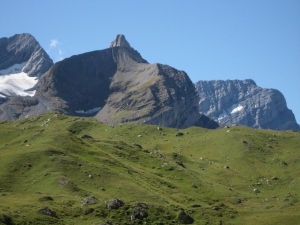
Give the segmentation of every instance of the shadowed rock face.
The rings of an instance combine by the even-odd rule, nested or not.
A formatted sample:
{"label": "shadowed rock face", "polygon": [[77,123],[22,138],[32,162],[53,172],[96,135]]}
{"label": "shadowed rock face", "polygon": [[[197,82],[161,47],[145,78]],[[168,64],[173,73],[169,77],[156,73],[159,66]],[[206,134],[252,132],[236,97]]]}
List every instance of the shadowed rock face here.
{"label": "shadowed rock face", "polygon": [[112,53],[108,48],[107,50],[97,51],[82,54],[74,56],[59,62],[52,66],[48,72],[42,78],[37,87],[36,96],[43,96],[50,100],[50,111],[60,111],[71,115],[75,115],[77,110],[87,110],[102,106],[103,107],[109,94],[109,90],[110,80],[113,76],[116,70],[116,66],[112,58]]}
{"label": "shadowed rock face", "polygon": [[6,69],[15,64],[19,64],[25,62],[27,62],[23,70],[29,76],[38,77],[45,73],[53,64],[53,62],[48,55],[43,49],[32,35],[28,34],[17,34],[9,38],[3,37],[5,38],[0,38],[0,70]]}
{"label": "shadowed rock face", "polygon": [[232,124],[239,124],[257,128],[284,130],[291,129],[300,130],[299,126],[296,121],[293,112],[287,108],[285,98],[280,91],[273,89],[267,89],[259,87],[256,84],[253,80],[247,79],[249,80],[229,80],[223,81],[219,80],[207,81],[198,81],[195,85],[200,97],[199,106],[200,112],[209,117],[223,124],[229,125]]}
{"label": "shadowed rock face", "polygon": [[[88,116],[95,115],[98,120],[110,125],[129,122],[152,124],[169,127],[185,128],[196,124],[207,124],[198,122],[203,119],[199,116],[198,106],[199,98],[197,93],[193,84],[185,72],[177,70],[169,66],[160,64],[150,64],[142,58],[140,54],[131,47],[123,35],[118,35],[112,43],[110,48],[98,51],[95,51],[73,56],[63,60],[55,64],[43,75],[38,84],[34,98],[13,98],[0,106],[0,119],[14,119],[26,117],[27,115],[38,114],[53,111],[58,111],[68,114],[81,116],[80,112],[86,112],[93,111]],[[98,109],[98,113],[90,109]]]}

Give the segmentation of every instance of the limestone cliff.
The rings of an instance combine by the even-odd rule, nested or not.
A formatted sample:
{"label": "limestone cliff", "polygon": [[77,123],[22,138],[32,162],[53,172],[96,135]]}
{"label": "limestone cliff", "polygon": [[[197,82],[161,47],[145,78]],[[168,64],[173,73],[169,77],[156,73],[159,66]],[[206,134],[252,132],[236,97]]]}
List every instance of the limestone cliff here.
{"label": "limestone cliff", "polygon": [[219,123],[228,125],[235,124],[245,125],[256,128],[283,130],[291,129],[300,130],[293,113],[287,108],[286,101],[282,93],[277,90],[258,87],[254,81],[250,79],[245,80],[228,80],[224,81],[220,80],[204,81],[200,81],[195,84],[196,90],[198,91],[200,99],[199,104],[199,109],[201,113],[219,122]]}

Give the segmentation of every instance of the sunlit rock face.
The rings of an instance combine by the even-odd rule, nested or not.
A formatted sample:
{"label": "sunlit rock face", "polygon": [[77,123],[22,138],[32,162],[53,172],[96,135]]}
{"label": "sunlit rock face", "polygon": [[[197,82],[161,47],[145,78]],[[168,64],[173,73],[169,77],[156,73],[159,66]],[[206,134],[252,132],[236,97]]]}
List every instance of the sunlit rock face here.
{"label": "sunlit rock face", "polygon": [[255,128],[283,130],[291,129],[300,130],[299,126],[296,121],[293,112],[287,108],[286,101],[282,93],[277,90],[258,87],[254,81],[250,79],[245,80],[224,80],[198,81],[195,85],[197,91],[198,91],[200,100],[199,103],[199,112],[217,121],[222,124],[228,125],[237,124],[249,126]]}
{"label": "sunlit rock face", "polygon": [[0,104],[6,101],[8,97],[21,96],[33,96],[35,93],[35,87],[41,75],[45,73],[53,64],[52,60],[42,48],[32,35],[28,34],[17,34],[13,36],[8,38],[4,37],[0,39]]}
{"label": "sunlit rock face", "polygon": [[[33,108],[38,102],[36,98],[33,98],[36,92],[36,85],[45,72],[53,65],[53,62],[48,55],[32,35],[26,33],[24,34],[17,34],[8,38],[6,37],[0,38],[0,120],[10,120],[20,118]],[[35,109],[35,114],[41,112],[41,108],[47,108],[44,106],[36,110]]]}
{"label": "sunlit rock face", "polygon": [[21,64],[27,62],[23,66],[22,71],[31,77],[39,77],[47,71],[53,64],[53,62],[45,51],[31,34],[26,33],[22,34],[17,34],[13,36],[8,38],[6,37],[0,38],[0,70],[4,70],[17,64]]}

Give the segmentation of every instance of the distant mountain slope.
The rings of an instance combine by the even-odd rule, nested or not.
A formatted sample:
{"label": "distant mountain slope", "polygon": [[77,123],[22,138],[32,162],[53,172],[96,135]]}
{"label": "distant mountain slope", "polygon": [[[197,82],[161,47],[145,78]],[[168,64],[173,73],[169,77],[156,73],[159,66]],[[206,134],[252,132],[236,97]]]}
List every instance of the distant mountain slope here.
{"label": "distant mountain slope", "polygon": [[83,116],[95,116],[98,120],[111,125],[128,122],[154,124],[161,126],[181,128],[185,128],[196,124],[211,128],[217,128],[218,124],[199,114],[198,107],[199,98],[194,86],[185,72],[177,70],[169,66],[160,64],[150,64],[142,58],[140,54],[130,46],[124,35],[118,35],[114,41],[110,44],[110,48],[76,55],[56,63],[45,73],[36,86],[36,92],[34,98],[12,98],[0,107],[0,119],[14,119],[23,118],[29,115],[55,111],[59,111],[65,114]]}
{"label": "distant mountain slope", "polygon": [[4,37],[5,38],[0,38],[0,70],[6,69],[16,64],[20,64],[26,62],[24,66],[23,71],[29,76],[34,77],[38,77],[47,71],[53,64],[53,62],[48,55],[32,35],[26,33],[24,34],[17,34],[13,36],[8,38]]}
{"label": "distant mountain slope", "polygon": [[[117,70],[110,85],[111,93],[104,107],[96,116],[97,119],[108,124],[115,124],[124,122],[135,121],[139,123],[155,124],[163,126],[183,128],[194,125],[199,117],[199,113],[197,110],[198,97],[193,84],[185,72],[177,70],[169,66],[160,64],[149,64],[145,61],[137,60],[137,56],[131,47],[124,47],[130,46],[127,41],[119,41],[118,38],[111,44],[113,53],[117,66]],[[113,43],[124,43],[124,46]]]}
{"label": "distant mountain slope", "polygon": [[300,130],[300,128],[296,121],[293,112],[287,108],[285,98],[280,91],[273,89],[267,89],[259,87],[256,84],[253,80],[247,79],[249,80],[228,80],[224,81],[220,80],[204,81],[198,81],[195,85],[200,97],[199,106],[200,112],[209,117],[223,124],[240,124],[256,128],[260,128],[282,130],[286,130],[291,129]]}
{"label": "distant mountain slope", "polygon": [[33,87],[35,86],[38,81],[39,77],[47,71],[53,64],[52,60],[42,48],[32,35],[28,34],[17,34],[9,38],[0,38],[0,103],[3,103],[8,97],[15,96],[33,96],[35,92]]}

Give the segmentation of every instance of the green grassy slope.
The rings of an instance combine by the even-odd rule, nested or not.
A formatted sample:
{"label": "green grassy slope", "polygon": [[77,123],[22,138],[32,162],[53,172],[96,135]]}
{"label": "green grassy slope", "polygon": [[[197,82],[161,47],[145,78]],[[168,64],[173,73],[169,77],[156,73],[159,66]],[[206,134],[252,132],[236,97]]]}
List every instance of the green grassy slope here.
{"label": "green grassy slope", "polygon": [[[227,129],[211,130],[193,127],[183,130],[164,128],[158,130],[156,126],[127,124],[112,127],[102,124],[91,118],[71,117],[59,114],[46,114],[11,122],[0,122],[0,220],[4,221],[3,213],[10,218],[14,224],[100,224],[110,220],[113,224],[180,224],[178,217],[181,210],[192,217],[195,224],[297,224],[300,220],[300,206],[299,202],[300,192],[300,133],[291,131],[282,132],[267,130],[256,130],[246,127],[232,127]],[[149,214],[147,218],[131,220],[130,217],[138,203],[145,203],[149,208],[143,210]],[[104,202],[119,198],[125,202],[124,206],[115,210],[108,210]],[[57,218],[45,215],[39,211],[46,207],[56,212]],[[82,205],[83,198],[91,195],[95,197],[95,204]],[[45,196],[51,196],[53,201],[41,199]],[[86,215],[86,211],[92,207],[94,211]],[[179,132],[183,133],[182,137],[175,135]],[[196,203],[200,207],[191,207]],[[278,180],[271,180],[274,175]],[[216,205],[219,210],[212,210]]]}

